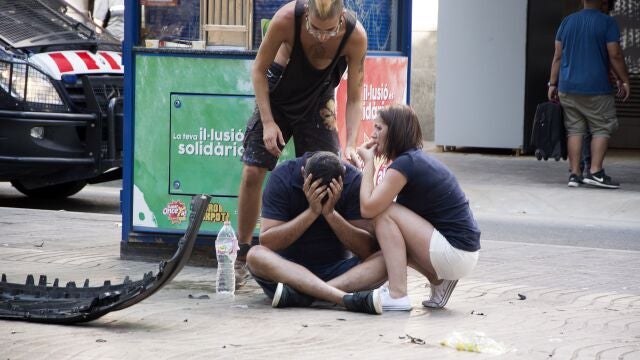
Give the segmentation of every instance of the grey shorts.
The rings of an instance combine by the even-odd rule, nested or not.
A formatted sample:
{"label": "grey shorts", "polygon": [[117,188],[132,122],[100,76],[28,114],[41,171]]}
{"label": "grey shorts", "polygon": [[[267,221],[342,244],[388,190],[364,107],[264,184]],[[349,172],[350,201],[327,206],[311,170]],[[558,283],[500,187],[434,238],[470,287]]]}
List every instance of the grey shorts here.
{"label": "grey shorts", "polygon": [[616,114],[614,95],[578,95],[563,93],[559,93],[560,102],[563,108],[565,125],[567,131],[567,135],[584,135],[590,131],[593,136],[608,137],[618,129],[618,122]]}
{"label": "grey shorts", "polygon": [[[291,119],[285,114],[280,113],[275,107],[271,108],[276,123],[282,133],[285,144],[293,137],[295,148],[296,157],[302,156],[305,152],[322,151],[329,151],[339,155],[340,149],[339,137],[336,122],[336,110],[333,92],[317,101],[317,108],[312,110],[306,118],[300,119]],[[263,126],[257,106],[247,124],[243,145],[244,149],[242,160],[245,164],[273,170],[278,159],[267,150],[263,140]],[[273,63],[267,76],[270,90],[276,85],[284,70],[283,66]]]}
{"label": "grey shorts", "polygon": [[[293,125],[284,121],[275,120],[282,133],[285,143],[287,143],[293,137],[295,148],[296,157],[301,157],[305,152],[322,151],[329,151],[339,155],[340,151],[340,145],[337,129],[333,128],[328,129],[319,122],[312,119],[311,121],[303,122]],[[267,150],[263,140],[263,128],[259,113],[256,109],[249,121],[247,126],[243,145],[244,149],[242,160],[245,164],[273,170],[279,159]]]}

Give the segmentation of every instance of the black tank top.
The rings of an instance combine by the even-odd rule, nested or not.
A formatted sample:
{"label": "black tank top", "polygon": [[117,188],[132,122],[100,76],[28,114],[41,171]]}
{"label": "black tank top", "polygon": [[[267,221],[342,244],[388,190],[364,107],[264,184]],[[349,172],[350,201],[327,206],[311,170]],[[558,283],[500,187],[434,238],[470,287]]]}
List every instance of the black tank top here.
{"label": "black tank top", "polygon": [[349,12],[345,12],[345,20],[346,26],[344,36],[330,65],[320,70],[315,68],[308,60],[304,52],[300,39],[300,31],[305,9],[306,0],[297,0],[295,8],[295,30],[294,43],[288,63],[284,69],[280,64],[272,63],[269,76],[281,74],[279,81],[270,81],[270,99],[272,111],[285,118],[292,124],[306,119],[310,111],[316,111],[321,104],[334,97],[334,91],[347,67],[347,61],[345,56],[339,56],[355,26],[357,19]]}

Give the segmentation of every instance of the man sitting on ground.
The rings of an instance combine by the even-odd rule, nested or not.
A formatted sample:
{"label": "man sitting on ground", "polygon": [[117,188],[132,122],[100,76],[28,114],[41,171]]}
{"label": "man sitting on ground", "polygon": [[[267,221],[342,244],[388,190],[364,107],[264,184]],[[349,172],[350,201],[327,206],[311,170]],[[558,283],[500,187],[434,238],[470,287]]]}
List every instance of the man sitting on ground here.
{"label": "man sitting on ground", "polygon": [[283,163],[272,172],[263,194],[260,245],[252,247],[247,256],[247,266],[257,282],[272,300],[272,307],[309,307],[316,298],[341,305],[352,311],[376,314],[383,313],[377,288],[387,278],[383,259],[371,231],[371,224],[360,216],[359,197],[361,174],[355,167],[343,162],[332,152],[306,153],[301,157]]}

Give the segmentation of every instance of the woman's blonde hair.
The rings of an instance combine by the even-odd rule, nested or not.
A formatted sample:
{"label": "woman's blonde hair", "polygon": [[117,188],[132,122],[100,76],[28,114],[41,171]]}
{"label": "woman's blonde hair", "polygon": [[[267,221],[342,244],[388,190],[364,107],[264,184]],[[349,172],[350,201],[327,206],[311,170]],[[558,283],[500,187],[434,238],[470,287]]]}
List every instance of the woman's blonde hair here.
{"label": "woman's blonde hair", "polygon": [[333,18],[339,15],[344,9],[344,4],[343,0],[308,0],[308,7],[310,14],[322,20]]}

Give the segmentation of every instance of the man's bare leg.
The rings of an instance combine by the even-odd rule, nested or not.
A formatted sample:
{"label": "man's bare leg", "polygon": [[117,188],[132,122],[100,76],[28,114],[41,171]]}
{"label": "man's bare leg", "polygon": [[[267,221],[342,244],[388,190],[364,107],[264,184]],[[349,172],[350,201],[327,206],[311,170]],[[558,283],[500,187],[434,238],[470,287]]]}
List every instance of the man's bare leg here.
{"label": "man's bare leg", "polygon": [[314,298],[338,304],[344,306],[343,299],[345,292],[329,285],[320,279],[304,267],[283,258],[278,254],[263,246],[258,245],[251,248],[247,257],[247,263],[252,273],[258,277],[286,284],[299,291]]}
{"label": "man's bare leg", "polygon": [[242,171],[242,178],[239,190],[238,201],[238,240],[239,244],[251,244],[253,234],[260,212],[262,187],[264,179],[266,175],[267,169],[244,164]]}
{"label": "man's bare leg", "polygon": [[[582,153],[582,149],[583,135],[571,135],[567,137],[567,141],[568,154],[570,165],[570,170],[572,174],[581,175],[580,166],[580,162]],[[594,164],[595,157],[592,152],[592,164]]]}
{"label": "man's bare leg", "polygon": [[591,150],[592,156],[590,172],[592,174],[602,170],[604,158],[608,147],[609,137],[603,136],[593,136],[591,144]]}
{"label": "man's bare leg", "polygon": [[375,289],[381,286],[387,279],[387,273],[385,263],[381,251],[379,251],[368,257],[365,261],[364,261],[343,274],[327,282],[331,286],[348,293],[359,291]]}

